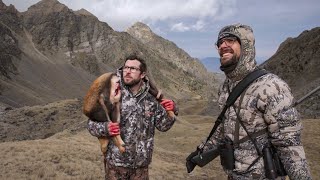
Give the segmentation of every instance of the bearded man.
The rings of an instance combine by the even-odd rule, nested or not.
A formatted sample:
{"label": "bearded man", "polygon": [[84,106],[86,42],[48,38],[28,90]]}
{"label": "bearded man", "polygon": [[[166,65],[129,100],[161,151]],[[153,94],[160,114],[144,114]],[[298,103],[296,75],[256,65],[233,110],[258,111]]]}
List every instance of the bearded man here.
{"label": "bearded man", "polygon": [[[221,163],[229,179],[245,180],[246,179],[268,179],[270,175],[266,165],[271,156],[266,158],[266,150],[272,147],[279,156],[278,156],[283,165],[283,169],[290,179],[300,180],[305,179],[311,179],[310,171],[308,167],[303,146],[301,142],[301,136],[302,126],[300,117],[296,109],[293,107],[294,99],[288,84],[272,73],[268,73],[256,79],[245,89],[232,106],[230,106],[224,114],[222,122],[207,140],[198,146],[196,151],[190,154],[186,160],[187,171],[192,172],[196,165],[191,159],[201,152],[205,152],[211,150],[219,149]],[[225,73],[226,78],[219,91],[219,95],[218,102],[221,109],[225,106],[227,99],[235,86],[249,74],[257,70],[255,55],[255,41],[252,28],[246,25],[240,24],[233,24],[222,28],[217,38],[216,47],[220,56],[221,67],[219,68]],[[273,174],[272,178],[285,179],[284,174]],[[227,149],[229,154],[224,156]]]}
{"label": "bearded man", "polygon": [[117,75],[120,79],[121,93],[121,116],[120,123],[104,122],[98,122],[88,119],[88,129],[91,135],[98,137],[112,137],[120,134],[125,145],[125,152],[122,154],[114,143],[110,142],[107,149],[106,162],[106,179],[111,180],[116,180],[120,179],[127,180],[145,180],[149,179],[148,167],[151,162],[153,150],[154,142],[155,128],[163,132],[169,130],[173,125],[175,121],[175,116],[170,115],[170,112],[176,111],[175,103],[171,100],[167,99],[162,99],[159,103],[156,96],[150,93],[151,84],[146,76],[147,70],[147,66],[144,59],[136,55],[131,55],[127,57],[123,66],[117,70]]}

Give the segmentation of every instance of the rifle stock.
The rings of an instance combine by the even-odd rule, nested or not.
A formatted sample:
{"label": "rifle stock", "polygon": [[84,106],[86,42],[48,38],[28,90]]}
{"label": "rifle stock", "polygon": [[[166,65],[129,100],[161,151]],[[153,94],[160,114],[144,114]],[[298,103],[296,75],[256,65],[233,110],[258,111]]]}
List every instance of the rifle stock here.
{"label": "rifle stock", "polygon": [[205,166],[207,164],[217,157],[218,156],[220,155],[219,149],[211,149],[207,151],[199,154],[195,156],[191,159],[191,161],[201,167]]}

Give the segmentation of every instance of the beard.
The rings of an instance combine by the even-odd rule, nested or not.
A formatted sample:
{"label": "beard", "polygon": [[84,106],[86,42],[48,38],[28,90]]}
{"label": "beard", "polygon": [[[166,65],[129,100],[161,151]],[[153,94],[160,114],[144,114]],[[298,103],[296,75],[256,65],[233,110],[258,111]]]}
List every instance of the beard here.
{"label": "beard", "polygon": [[223,57],[222,56],[223,54],[229,52],[227,53],[231,53],[233,54],[232,58],[225,62],[223,63],[225,64],[221,64],[220,69],[226,73],[227,74],[233,71],[236,67],[238,63],[239,59],[235,53],[234,55],[234,52],[232,48],[228,47],[226,48],[225,48],[221,51],[220,56],[221,56],[220,61],[223,62],[222,59]]}
{"label": "beard", "polygon": [[124,80],[124,84],[127,86],[132,87],[140,83],[141,79],[131,79],[133,80],[129,81]]}

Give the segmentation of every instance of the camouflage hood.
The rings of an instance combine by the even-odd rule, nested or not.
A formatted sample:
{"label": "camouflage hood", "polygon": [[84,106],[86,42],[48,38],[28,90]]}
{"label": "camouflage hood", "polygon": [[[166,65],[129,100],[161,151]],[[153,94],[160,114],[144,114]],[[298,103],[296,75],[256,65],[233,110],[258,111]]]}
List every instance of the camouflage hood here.
{"label": "camouflage hood", "polygon": [[229,79],[237,81],[237,80],[241,80],[244,76],[251,72],[256,68],[255,51],[255,41],[253,33],[253,30],[249,26],[241,24],[236,24],[232,25],[229,25],[221,29],[219,33],[218,40],[227,36],[235,36],[240,40],[241,48],[241,53],[240,58],[234,70],[229,73],[225,74]]}

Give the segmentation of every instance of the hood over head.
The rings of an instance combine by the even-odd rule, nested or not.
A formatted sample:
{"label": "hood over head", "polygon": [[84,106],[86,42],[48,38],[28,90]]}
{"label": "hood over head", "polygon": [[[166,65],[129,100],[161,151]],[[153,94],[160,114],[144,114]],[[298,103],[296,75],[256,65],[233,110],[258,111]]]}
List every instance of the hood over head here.
{"label": "hood over head", "polygon": [[252,28],[249,26],[241,24],[237,23],[239,24],[235,24],[226,26],[220,30],[218,37],[217,42],[223,38],[233,36],[237,37],[238,40],[240,40],[241,48],[241,53],[240,58],[237,63],[234,69],[230,72],[226,73],[226,75],[229,79],[234,80],[240,80],[245,77],[248,73],[252,72],[256,67],[255,52],[255,40]]}

